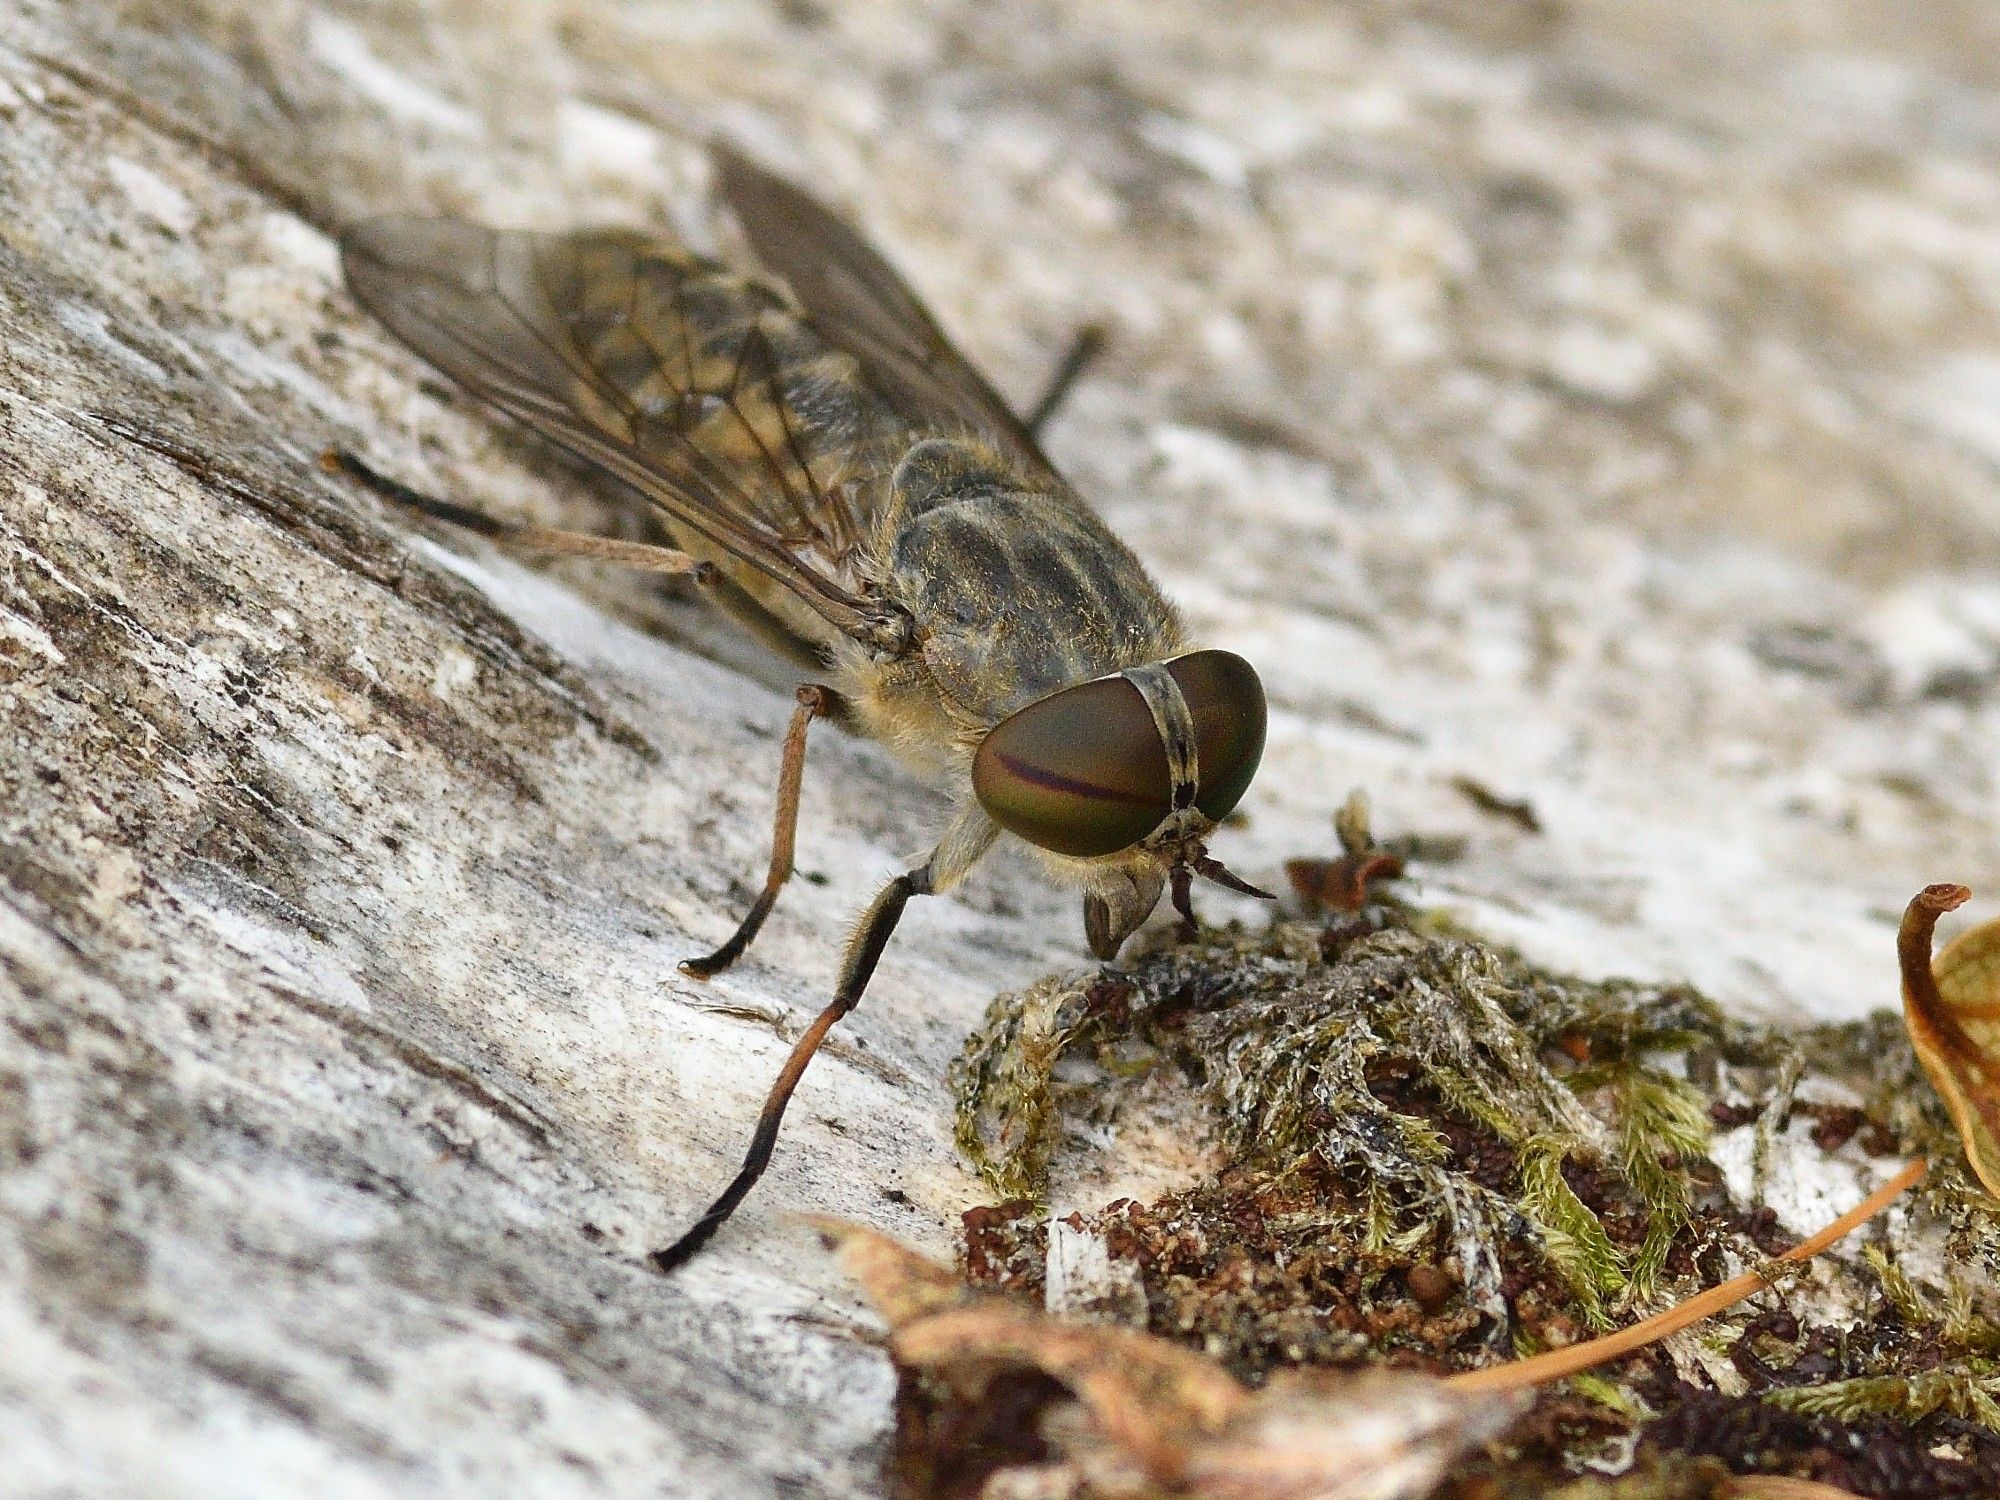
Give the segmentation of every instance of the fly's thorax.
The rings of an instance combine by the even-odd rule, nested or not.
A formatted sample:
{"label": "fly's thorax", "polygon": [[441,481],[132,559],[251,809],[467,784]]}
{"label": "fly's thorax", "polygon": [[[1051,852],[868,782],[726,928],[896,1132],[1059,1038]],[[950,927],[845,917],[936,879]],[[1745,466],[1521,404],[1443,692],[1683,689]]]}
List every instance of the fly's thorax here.
{"label": "fly's thorax", "polygon": [[974,728],[987,728],[1060,687],[1175,653],[1183,639],[1178,619],[1138,560],[1075,495],[1012,469],[996,452],[968,440],[932,439],[913,446],[894,471],[882,545],[887,593],[913,617],[923,659],[949,711]]}
{"label": "fly's thorax", "polygon": [[837,643],[832,655],[833,685],[848,703],[863,734],[888,748],[911,771],[946,791],[964,790],[977,737],[941,692],[920,649],[890,659],[849,640]]}

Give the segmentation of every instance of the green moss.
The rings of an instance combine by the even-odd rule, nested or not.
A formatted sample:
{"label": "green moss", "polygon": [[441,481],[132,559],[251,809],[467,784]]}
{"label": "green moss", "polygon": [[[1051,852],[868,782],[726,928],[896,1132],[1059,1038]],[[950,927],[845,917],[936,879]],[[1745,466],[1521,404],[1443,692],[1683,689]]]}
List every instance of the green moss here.
{"label": "green moss", "polygon": [[[1127,971],[1060,976],[995,1001],[952,1070],[960,1147],[1002,1197],[1045,1201],[1051,1173],[1074,1136],[1102,1138],[1138,1079],[1149,1079],[1148,1099],[1183,1090],[1190,1124],[1222,1147],[1229,1164],[1218,1176],[1150,1205],[1122,1202],[1071,1217],[1139,1280],[1151,1330],[1210,1352],[1253,1383],[1281,1364],[1394,1361],[1447,1370],[1556,1346],[1633,1319],[1771,1257],[1790,1242],[1767,1208],[1732,1198],[1708,1152],[1716,1128],[1754,1128],[1756,1191],[1781,1139],[1795,1152],[1807,1125],[1825,1150],[1934,1163],[1906,1213],[1968,1271],[1929,1285],[1889,1248],[1784,1270],[1816,1288],[1801,1304],[1844,1307],[1844,1321],[1802,1326],[1768,1297],[1702,1329],[1708,1359],[1757,1373],[1746,1395],[1705,1394],[1714,1414],[1675,1425],[1688,1394],[1661,1355],[1596,1372],[1537,1402],[1545,1424],[1495,1467],[1503,1492],[1612,1500],[1718,1493],[1718,1451],[1739,1473],[1821,1452],[1840,1430],[1869,1433],[1861,1452],[1954,1475],[1937,1422],[1993,1427],[2000,1405],[2000,1327],[1981,1291],[2000,1270],[2000,1214],[1965,1171],[1950,1127],[1893,1013],[1838,1027],[1762,1027],[1731,1017],[1687,986],[1582,980],[1540,967],[1438,915],[1379,904],[1328,925],[1282,919],[1260,932],[1222,931],[1141,956]],[[1559,1486],[1585,1456],[1654,1432],[1625,1476]],[[984,1257],[998,1266],[1040,1223],[1025,1204]],[[1822,1103],[1832,1085],[1852,1091],[1859,1110]],[[2000,1441],[1972,1457],[2000,1473]]]}
{"label": "green moss", "polygon": [[1071,1047],[1087,1034],[1101,1030],[1101,1007],[1093,1007],[1094,990],[1088,983],[1046,978],[1022,995],[1001,997],[951,1068],[951,1083],[960,1102],[955,1121],[956,1144],[1002,1199],[1043,1198],[1051,1156],[1059,1134],[1057,1067]]}
{"label": "green moss", "polygon": [[1586,1372],[1570,1378],[1569,1387],[1578,1395],[1607,1407],[1625,1416],[1636,1418],[1645,1416],[1645,1406],[1614,1380],[1592,1372]]}
{"label": "green moss", "polygon": [[1906,1324],[1919,1326],[1932,1320],[1934,1315],[1928,1300],[1905,1273],[1877,1246],[1869,1245],[1862,1250],[1863,1259],[1876,1274],[1885,1298]]}
{"label": "green moss", "polygon": [[[1471,1293],[1491,1308],[1499,1303],[1497,1240],[1529,1235],[1589,1326],[1607,1326],[1617,1306],[1656,1295],[1671,1245],[1691,1221],[1695,1189],[1680,1164],[1707,1144],[1707,1103],[1685,1077],[1685,1057],[1699,1048],[1739,1064],[1769,1066],[1782,1044],[1727,1023],[1714,1008],[1685,988],[1586,983],[1538,969],[1504,949],[1399,923],[1326,951],[1318,927],[1282,922],[1258,936],[1222,935],[1143,959],[1127,979],[1101,975],[1052,980],[996,1001],[954,1069],[960,1147],[1001,1195],[1041,1197],[1066,1110],[1101,1116],[1107,1084],[1142,1068],[1171,1067],[1206,1098],[1222,1141],[1239,1159],[1280,1175],[1309,1161],[1358,1187],[1347,1208],[1368,1248],[1438,1242],[1455,1252]],[[1640,1230],[1637,1243],[1618,1244],[1570,1178],[1586,1171]],[[1493,1171],[1468,1169],[1466,1156],[1499,1156]]]}
{"label": "green moss", "polygon": [[2000,1434],[2000,1376],[1987,1360],[1971,1364],[1934,1369],[1915,1374],[1863,1377],[1771,1391],[1764,1399],[1781,1409],[1850,1422],[1869,1416],[1887,1416],[1911,1423],[1940,1412]]}

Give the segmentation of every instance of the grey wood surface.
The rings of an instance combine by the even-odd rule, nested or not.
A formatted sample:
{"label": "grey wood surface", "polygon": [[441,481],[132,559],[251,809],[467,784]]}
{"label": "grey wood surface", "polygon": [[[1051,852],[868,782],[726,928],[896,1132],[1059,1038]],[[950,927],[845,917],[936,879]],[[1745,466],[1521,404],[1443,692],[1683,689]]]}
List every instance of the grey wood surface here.
{"label": "grey wood surface", "polygon": [[[2000,898],[2000,26],[1985,5],[1483,4],[677,4],[14,0],[0,8],[0,1491],[18,1496],[873,1495],[892,1382],[857,1302],[792,1211],[840,1212],[942,1254],[978,1188],[952,1154],[943,1067],[991,994],[1084,959],[1078,915],[1012,858],[909,916],[866,1004],[806,1082],[767,1184],[706,1260],[666,1283],[637,1263],[721,1183],[790,1032],[819,1002],[841,937],[875,883],[924,846],[942,804],[875,749],[829,732],[814,747],[797,882],[747,964],[705,987],[673,967],[727,933],[760,872],[788,684],[640,580],[525,564],[390,513],[315,466],[328,444],[494,513],[581,525],[629,524],[574,475],[448,394],[340,290],[331,233],[357,213],[413,207],[523,224],[658,223],[718,244],[698,143],[721,131],[856,214],[1005,390],[1025,397],[1076,326],[1107,320],[1113,349],[1051,431],[1050,449],[1181,598],[1201,636],[1258,660],[1274,699],[1272,752],[1222,855],[1253,880],[1330,844],[1333,806],[1366,784],[1382,831],[1465,837],[1464,858],[1426,870],[1419,895],[1546,959],[1591,972],[1688,976],[1731,1005],[1835,1016],[1894,1002],[1893,917],[1925,880],[1955,879]],[[1459,777],[1534,802],[1540,836],[1477,809]],[[1802,1230],[1851,1180],[1778,1198]]]}

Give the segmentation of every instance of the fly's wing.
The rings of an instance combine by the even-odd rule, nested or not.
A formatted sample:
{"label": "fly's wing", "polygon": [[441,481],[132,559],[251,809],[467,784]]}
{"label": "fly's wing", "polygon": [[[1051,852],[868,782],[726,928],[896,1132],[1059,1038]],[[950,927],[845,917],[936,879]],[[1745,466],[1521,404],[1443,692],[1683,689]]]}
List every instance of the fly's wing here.
{"label": "fly's wing", "polygon": [[853,383],[853,360],[829,349],[783,309],[777,296],[670,245],[622,230],[555,235],[500,231],[452,220],[392,217],[365,222],[342,241],[343,268],[355,297],[420,355],[491,404],[640,492],[663,512],[678,537],[694,537],[778,582],[839,631],[879,644],[897,622],[851,588],[850,560],[863,531],[836,473],[869,438],[865,409],[844,397]]}
{"label": "fly's wing", "polygon": [[857,357],[870,380],[898,410],[929,425],[970,426],[1006,450],[1028,473],[1063,488],[1061,479],[1019,417],[952,345],[910,287],[851,227],[807,194],[727,146],[712,148],[718,186],[763,265],[786,282],[811,323],[827,340]]}

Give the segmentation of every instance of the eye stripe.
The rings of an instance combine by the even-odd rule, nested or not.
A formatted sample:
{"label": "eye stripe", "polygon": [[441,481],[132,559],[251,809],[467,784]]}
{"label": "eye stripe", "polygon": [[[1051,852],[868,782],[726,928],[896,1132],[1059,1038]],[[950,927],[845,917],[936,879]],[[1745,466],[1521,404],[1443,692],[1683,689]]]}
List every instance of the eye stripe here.
{"label": "eye stripe", "polygon": [[997,757],[1006,769],[1027,783],[1050,790],[1104,801],[1143,806],[1154,805],[1155,798],[1141,793],[1126,792],[1071,778],[1018,758],[1003,754]]}

